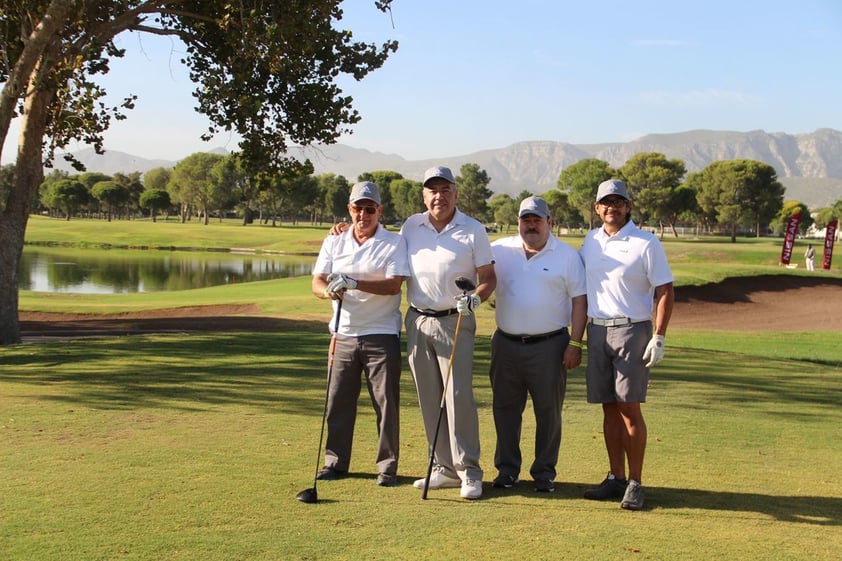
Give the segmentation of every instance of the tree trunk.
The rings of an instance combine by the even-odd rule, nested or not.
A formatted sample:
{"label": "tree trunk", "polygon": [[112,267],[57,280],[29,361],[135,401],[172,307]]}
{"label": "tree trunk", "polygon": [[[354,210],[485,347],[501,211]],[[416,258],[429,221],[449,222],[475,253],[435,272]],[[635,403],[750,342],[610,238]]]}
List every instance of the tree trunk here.
{"label": "tree trunk", "polygon": [[[27,97],[23,109],[15,170],[12,187],[0,225],[0,319],[0,345],[20,343],[20,330],[18,314],[18,271],[31,204],[34,194],[43,181],[42,146],[48,115],[47,109],[52,97],[52,91],[37,90]],[[29,85],[34,89],[33,82],[37,80],[37,68]]]}
{"label": "tree trunk", "polygon": [[[20,196],[16,189],[12,189],[5,209],[0,216],[0,345],[6,345],[20,342],[20,333],[18,315],[18,272],[28,214],[27,210],[22,208],[24,196]],[[20,167],[19,159],[14,180],[16,186],[26,181],[23,177],[25,173]]]}

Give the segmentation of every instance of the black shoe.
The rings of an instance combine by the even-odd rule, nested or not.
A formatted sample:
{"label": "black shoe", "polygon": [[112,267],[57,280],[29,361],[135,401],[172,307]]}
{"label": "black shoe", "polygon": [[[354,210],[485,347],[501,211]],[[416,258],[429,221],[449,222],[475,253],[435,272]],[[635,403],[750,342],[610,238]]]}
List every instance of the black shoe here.
{"label": "black shoe", "polygon": [[333,466],[324,466],[318,473],[316,477],[317,480],[335,480],[343,478],[347,475],[347,471],[342,471],[337,469]]}
{"label": "black shoe", "polygon": [[396,476],[391,474],[385,473],[380,473],[377,478],[376,483],[378,486],[389,487],[393,487],[397,485],[397,480]]}
{"label": "black shoe", "polygon": [[496,488],[505,488],[507,489],[512,487],[519,482],[516,477],[509,475],[501,474],[496,478],[494,479],[492,485]]}
{"label": "black shoe", "polygon": [[627,479],[614,479],[606,478],[598,487],[585,490],[584,497],[591,500],[596,500],[619,499],[624,497],[627,485]]}
{"label": "black shoe", "polygon": [[535,479],[535,490],[538,492],[554,492],[555,490],[554,482],[549,479]]}

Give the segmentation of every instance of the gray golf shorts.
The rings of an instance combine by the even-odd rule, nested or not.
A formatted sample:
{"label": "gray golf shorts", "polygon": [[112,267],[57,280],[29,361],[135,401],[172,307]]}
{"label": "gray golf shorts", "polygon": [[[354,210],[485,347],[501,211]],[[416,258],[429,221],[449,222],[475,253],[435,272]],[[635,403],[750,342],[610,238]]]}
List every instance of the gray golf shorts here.
{"label": "gray golf shorts", "polygon": [[646,321],[615,327],[606,327],[589,323],[587,327],[587,346],[588,353],[586,371],[587,399],[589,403],[637,402],[641,403],[646,401],[647,390],[650,369],[646,367],[642,357],[652,334],[652,321]]}

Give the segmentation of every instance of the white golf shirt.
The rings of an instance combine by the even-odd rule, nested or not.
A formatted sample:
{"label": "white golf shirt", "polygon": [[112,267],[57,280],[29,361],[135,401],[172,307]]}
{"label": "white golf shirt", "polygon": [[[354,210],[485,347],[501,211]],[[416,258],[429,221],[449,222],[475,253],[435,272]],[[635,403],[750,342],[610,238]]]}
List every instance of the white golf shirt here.
{"label": "white golf shirt", "polygon": [[459,277],[465,277],[476,282],[476,268],[493,263],[493,256],[489,239],[484,227],[480,222],[466,215],[457,209],[451,222],[439,233],[429,221],[429,211],[413,215],[406,220],[400,232],[406,241],[411,273],[407,283],[408,303],[418,309],[443,310],[455,308],[455,298],[461,294],[454,281]]}
{"label": "white golf shirt", "polygon": [[673,278],[663,247],[656,236],[638,228],[630,219],[616,235],[608,236],[602,227],[589,231],[580,250],[585,266],[587,283],[588,317],[603,319],[626,317],[634,321],[650,320],[652,316],[654,292],[655,287],[672,282]]}
{"label": "white golf shirt", "polygon": [[[398,234],[390,232],[379,224],[375,234],[361,245],[354,239],[351,227],[340,235],[330,235],[325,238],[313,269],[314,275],[336,272],[358,280],[381,280],[410,274],[405,242]],[[377,334],[400,334],[401,329],[400,294],[390,295],[377,295],[354,289],[345,291],[339,323],[339,333],[343,335],[358,336]],[[334,313],[338,305],[338,301],[333,301]],[[333,330],[334,320],[329,323],[329,329]]]}
{"label": "white golf shirt", "polygon": [[520,236],[514,236],[498,240],[492,243],[495,262],[495,272],[497,277],[495,315],[497,326],[505,333],[517,335],[537,335],[557,331],[571,324],[572,298],[586,294],[585,270],[578,252],[551,234],[545,247],[528,260]]}

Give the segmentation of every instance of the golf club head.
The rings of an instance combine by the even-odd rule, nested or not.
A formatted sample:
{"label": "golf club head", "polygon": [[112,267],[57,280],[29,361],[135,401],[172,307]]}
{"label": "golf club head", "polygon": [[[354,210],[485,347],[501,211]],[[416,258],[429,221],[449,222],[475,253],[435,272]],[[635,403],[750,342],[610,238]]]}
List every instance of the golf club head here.
{"label": "golf club head", "polygon": [[465,292],[470,292],[475,290],[476,286],[473,281],[467,278],[463,277],[458,277],[455,281],[456,287]]}
{"label": "golf club head", "polygon": [[306,503],[318,503],[318,496],[316,488],[309,488],[300,492],[296,495],[296,499],[301,502]]}

